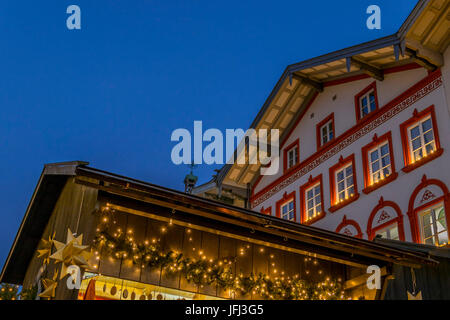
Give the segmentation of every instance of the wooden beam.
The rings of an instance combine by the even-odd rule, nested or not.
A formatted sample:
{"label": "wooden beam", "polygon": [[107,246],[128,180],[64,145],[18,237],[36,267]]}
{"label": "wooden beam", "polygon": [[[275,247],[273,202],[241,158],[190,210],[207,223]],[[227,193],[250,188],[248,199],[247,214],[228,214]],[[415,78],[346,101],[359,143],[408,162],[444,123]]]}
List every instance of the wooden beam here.
{"label": "wooden beam", "polygon": [[324,88],[323,83],[311,79],[305,76],[293,73],[292,75],[292,79],[293,78],[300,81],[316,90],[316,91],[321,92],[323,92]]}
{"label": "wooden beam", "polygon": [[405,50],[407,55],[409,55],[415,62],[428,70],[433,71],[435,71],[438,67],[424,58],[418,56],[416,51],[413,50],[409,48],[406,48]]}
{"label": "wooden beam", "polygon": [[384,80],[384,75],[383,70],[378,68],[363,61],[357,59],[353,57],[348,57],[346,58],[347,64],[347,68],[348,70],[350,65],[353,65],[359,68],[364,71],[364,72],[377,80],[382,81]]}
{"label": "wooden beam", "polygon": [[409,49],[415,52],[417,56],[427,60],[430,63],[439,67],[443,66],[444,64],[444,59],[441,53],[423,46],[422,43],[416,40],[411,39],[407,39],[405,42],[404,53],[406,53],[406,49]]}

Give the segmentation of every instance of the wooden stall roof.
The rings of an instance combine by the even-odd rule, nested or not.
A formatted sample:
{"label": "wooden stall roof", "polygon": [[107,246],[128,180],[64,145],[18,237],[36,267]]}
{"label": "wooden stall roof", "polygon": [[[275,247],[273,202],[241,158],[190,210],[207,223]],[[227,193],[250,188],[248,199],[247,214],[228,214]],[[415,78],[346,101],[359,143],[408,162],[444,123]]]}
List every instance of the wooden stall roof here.
{"label": "wooden stall roof", "polygon": [[321,248],[323,252],[332,252],[343,260],[361,258],[365,258],[385,264],[390,263],[419,267],[424,264],[432,264],[436,263],[428,254],[354,238],[321,229],[292,222],[203,198],[90,167],[87,162],[76,161],[63,163],[49,164],[45,166],[24,217],[0,276],[0,282],[22,283],[28,266],[38,245],[56,202],[63,188],[69,177],[74,177],[76,181],[94,188],[132,199],[143,199],[159,206],[182,212],[188,218],[215,221],[218,230],[225,224],[232,225],[252,231],[302,243],[313,248]]}
{"label": "wooden stall roof", "polygon": [[[407,65],[416,64],[424,67],[429,70],[433,70],[443,65],[443,59],[442,54],[449,44],[450,4],[449,0],[419,0],[412,12],[395,34],[357,45],[287,66],[280,78],[250,126],[253,129],[278,129],[281,143],[285,139],[301,117],[304,111],[318,93],[319,95],[327,85],[341,83],[350,79],[360,79],[365,76],[383,81],[384,75],[392,70],[401,68]],[[246,189],[247,184],[253,185],[259,176],[260,163],[254,164],[225,164],[217,176],[217,183],[235,183]]]}

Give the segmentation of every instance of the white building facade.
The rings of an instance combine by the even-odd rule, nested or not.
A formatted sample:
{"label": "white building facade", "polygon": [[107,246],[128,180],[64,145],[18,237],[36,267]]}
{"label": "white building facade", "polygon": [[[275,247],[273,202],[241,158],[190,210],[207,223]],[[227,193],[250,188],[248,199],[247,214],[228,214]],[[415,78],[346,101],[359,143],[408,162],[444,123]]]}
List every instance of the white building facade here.
{"label": "white building facade", "polygon": [[[282,145],[281,160],[283,168],[278,175],[263,177],[255,186],[252,201],[255,210],[295,221],[354,236],[371,239],[377,234],[394,239],[441,244],[448,243],[446,211],[450,209],[448,201],[448,187],[450,183],[450,158],[447,151],[450,146],[450,117],[443,77],[441,70],[429,73],[422,67],[409,70],[396,72],[386,76],[384,81],[377,81],[369,78],[328,87],[314,99],[304,116]],[[431,218],[431,229],[423,222]],[[427,238],[433,234],[437,235],[436,239]],[[368,113],[366,105],[373,110]],[[436,217],[429,216],[433,210]],[[361,118],[362,111],[367,114]],[[290,156],[293,152],[298,155]]]}
{"label": "white building facade", "polygon": [[261,176],[258,165],[232,165],[223,170],[223,182],[240,185],[251,193],[250,206],[256,211],[301,223],[356,237],[372,240],[375,236],[439,246],[447,245],[449,241],[448,226],[450,222],[450,95],[449,2],[436,1],[420,1],[405,23],[395,35],[312,59],[288,67],[253,124],[253,128],[278,128],[281,132],[279,173],[272,176]]}

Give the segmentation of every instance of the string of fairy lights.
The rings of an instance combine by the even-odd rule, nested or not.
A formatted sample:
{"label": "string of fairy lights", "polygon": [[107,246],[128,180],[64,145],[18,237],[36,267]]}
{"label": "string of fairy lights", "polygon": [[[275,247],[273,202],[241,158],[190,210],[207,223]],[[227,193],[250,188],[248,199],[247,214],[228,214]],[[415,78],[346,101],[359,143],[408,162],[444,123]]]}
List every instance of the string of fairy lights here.
{"label": "string of fairy lights", "polygon": [[[271,267],[271,274],[259,273],[252,273],[245,275],[241,272],[232,272],[238,257],[229,257],[216,259],[207,257],[204,251],[200,248],[192,247],[193,255],[187,256],[178,251],[170,251],[164,252],[161,245],[163,237],[167,235],[170,228],[173,224],[171,220],[159,230],[159,234],[155,234],[153,238],[139,242],[135,239],[133,230],[124,228],[118,225],[115,216],[115,210],[108,205],[97,211],[100,215],[93,246],[96,261],[100,261],[103,258],[129,259],[137,268],[159,269],[165,277],[171,277],[181,274],[189,282],[201,287],[212,285],[229,292],[230,297],[234,298],[237,293],[245,296],[250,294],[258,296],[264,299],[289,300],[333,300],[346,299],[342,284],[342,279],[331,279],[319,268],[318,261],[310,257],[305,257],[305,263],[312,263],[311,270],[305,270],[306,278],[311,279],[313,269],[317,272],[316,276],[322,280],[315,282],[302,278],[299,274],[291,275],[286,275],[284,271],[277,269],[276,260],[273,254],[268,256]],[[238,249],[238,255],[244,256],[251,246],[247,244]],[[193,242],[193,231],[187,227],[185,230],[188,241]],[[265,248],[260,247],[259,252],[264,254]],[[98,262],[92,267],[98,270]]]}

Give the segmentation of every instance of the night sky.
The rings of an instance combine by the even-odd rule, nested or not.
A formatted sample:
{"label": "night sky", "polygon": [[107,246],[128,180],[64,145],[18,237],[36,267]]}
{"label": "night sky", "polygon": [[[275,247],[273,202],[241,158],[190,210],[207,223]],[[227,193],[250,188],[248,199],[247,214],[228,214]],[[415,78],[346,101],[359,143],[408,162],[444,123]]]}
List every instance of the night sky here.
{"label": "night sky", "polygon": [[[416,3],[412,0],[280,1],[227,1],[65,0],[2,0],[0,4],[0,164],[1,180],[0,267],[3,265],[45,163],[75,160],[90,161],[90,166],[176,189],[183,189],[183,177],[189,170],[186,165],[176,166],[171,162],[170,153],[175,143],[170,141],[171,132],[179,127],[193,131],[193,120],[202,120],[204,129],[248,128],[287,65],[396,32]],[[366,8],[372,4],[380,5],[382,13],[382,30],[366,29]],[[76,3],[81,9],[81,30],[68,30],[66,26],[66,7]],[[208,181],[218,166],[203,166],[195,169],[201,183]]]}

